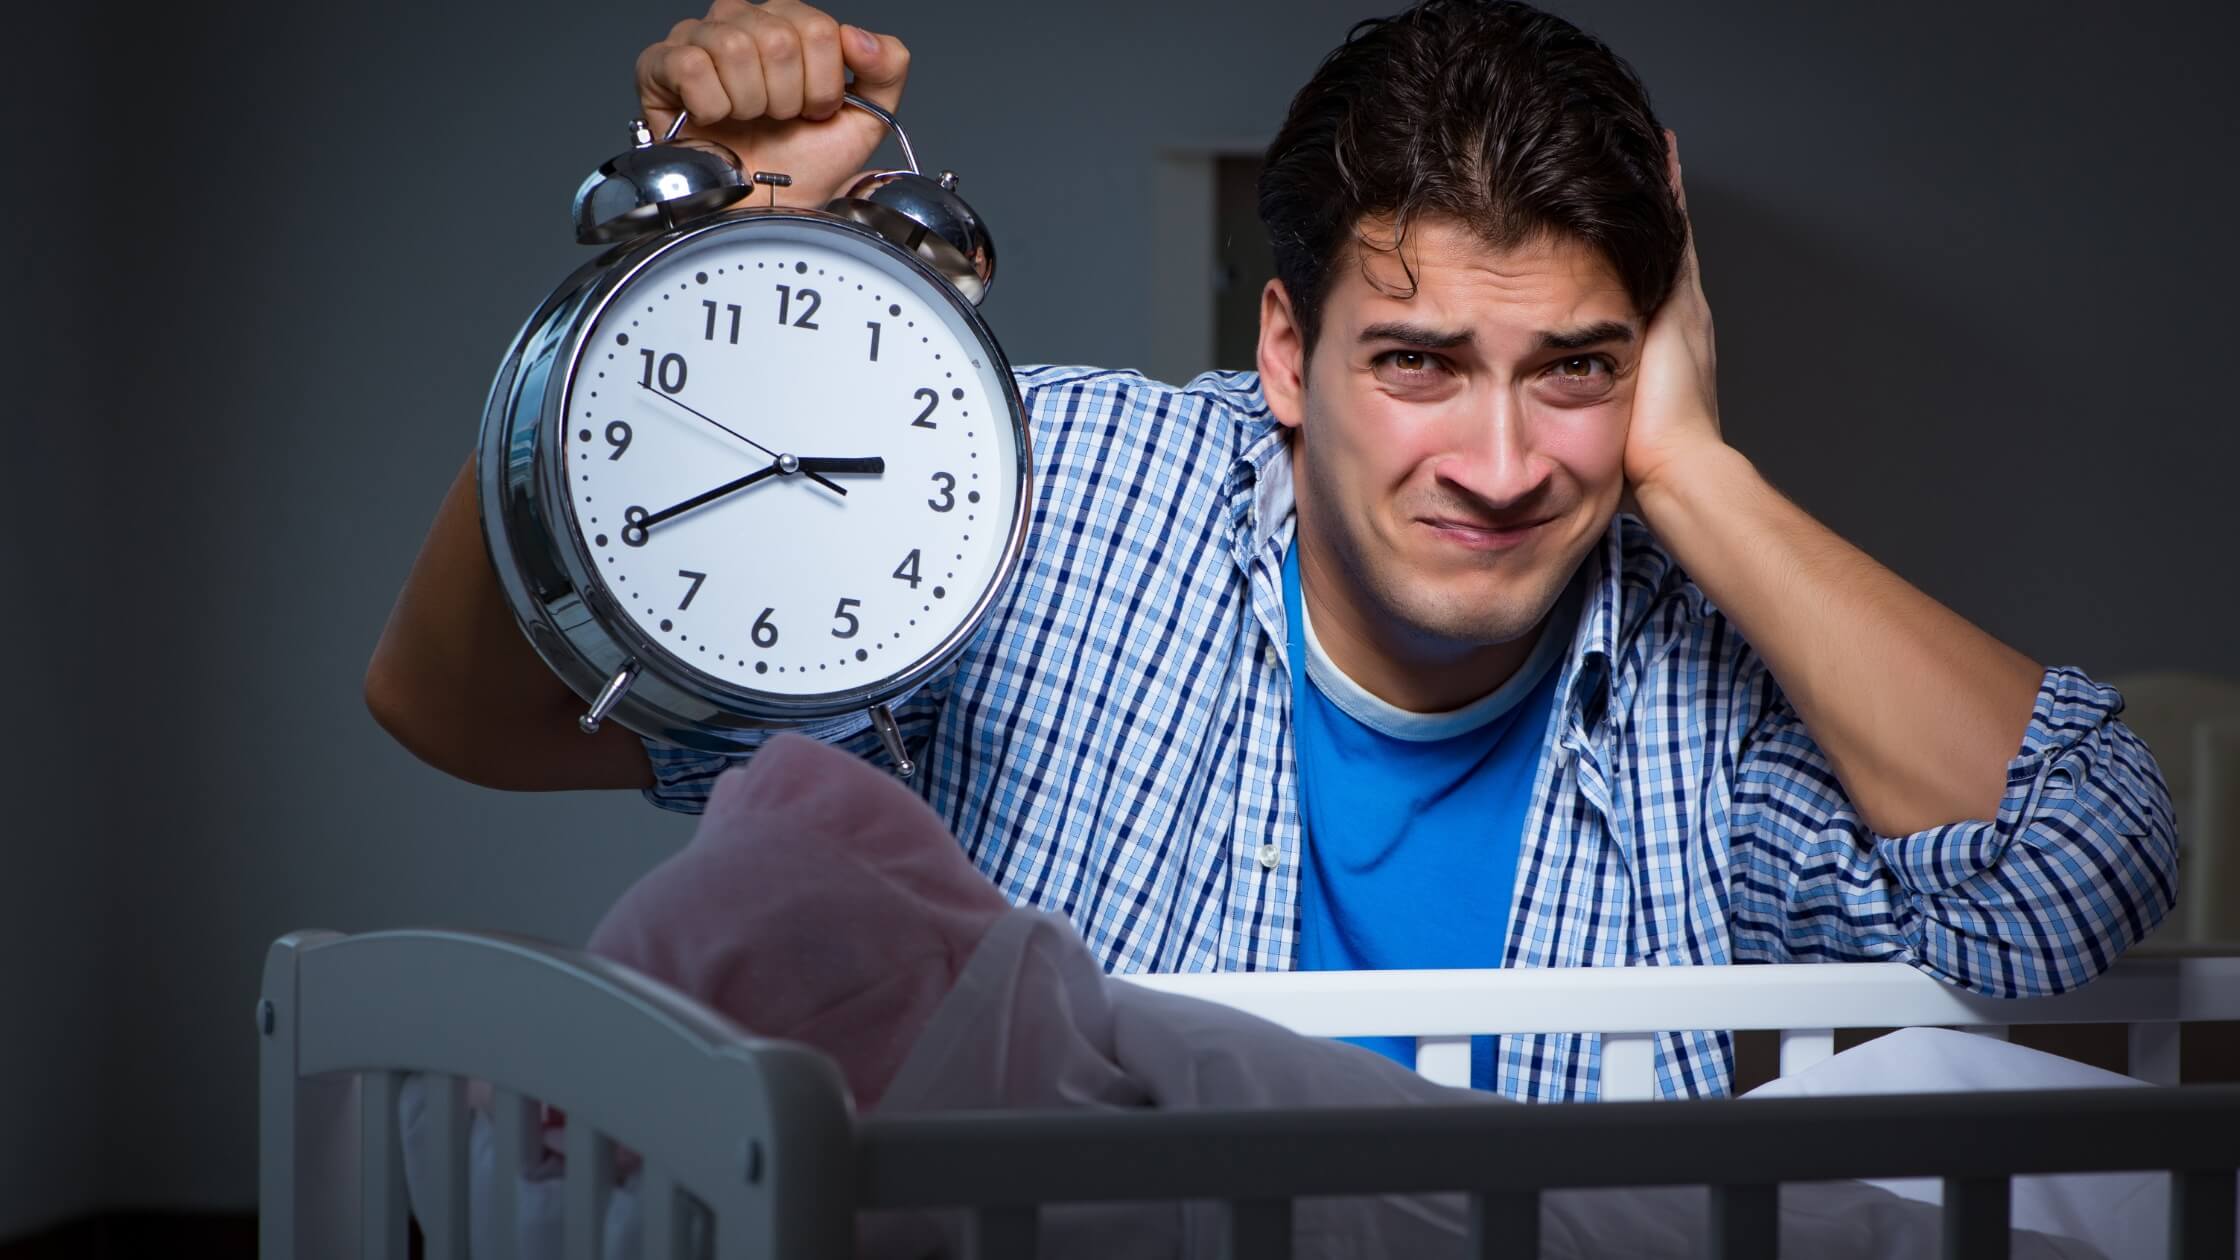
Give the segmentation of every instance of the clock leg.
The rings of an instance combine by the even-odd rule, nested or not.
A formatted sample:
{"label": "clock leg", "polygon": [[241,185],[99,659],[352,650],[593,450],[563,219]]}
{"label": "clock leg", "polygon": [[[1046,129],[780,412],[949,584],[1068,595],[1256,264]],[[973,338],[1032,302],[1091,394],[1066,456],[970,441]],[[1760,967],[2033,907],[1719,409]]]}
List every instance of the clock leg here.
{"label": "clock leg", "polygon": [[588,711],[579,720],[579,727],[585,734],[595,734],[634,680],[639,667],[635,661],[628,661],[604,686]]}
{"label": "clock leg", "polygon": [[874,705],[870,710],[870,716],[884,748],[894,763],[897,777],[907,779],[914,775],[916,767],[908,755],[898,725],[887,705]]}

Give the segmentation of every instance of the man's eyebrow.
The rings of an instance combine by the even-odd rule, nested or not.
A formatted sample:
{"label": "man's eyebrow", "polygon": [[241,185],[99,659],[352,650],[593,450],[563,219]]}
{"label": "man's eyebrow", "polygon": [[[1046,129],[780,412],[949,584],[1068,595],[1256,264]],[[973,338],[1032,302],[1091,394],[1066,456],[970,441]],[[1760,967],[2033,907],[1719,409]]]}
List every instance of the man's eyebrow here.
{"label": "man's eyebrow", "polygon": [[1635,333],[1629,325],[1615,321],[1605,321],[1572,330],[1547,331],[1540,334],[1540,348],[1544,350],[1578,350],[1613,341],[1630,342],[1635,339]]}
{"label": "man's eyebrow", "polygon": [[1407,322],[1383,322],[1364,327],[1359,339],[1363,343],[1383,341],[1397,342],[1424,350],[1445,350],[1468,344],[1474,339],[1472,331],[1443,332]]}
{"label": "man's eyebrow", "polygon": [[[1362,343],[1395,342],[1423,350],[1447,350],[1472,343],[1474,336],[1470,330],[1442,331],[1402,321],[1376,323],[1365,327],[1359,336]],[[1577,350],[1612,342],[1632,342],[1636,335],[1630,325],[1616,321],[1603,321],[1576,329],[1541,332],[1538,346],[1542,350]]]}

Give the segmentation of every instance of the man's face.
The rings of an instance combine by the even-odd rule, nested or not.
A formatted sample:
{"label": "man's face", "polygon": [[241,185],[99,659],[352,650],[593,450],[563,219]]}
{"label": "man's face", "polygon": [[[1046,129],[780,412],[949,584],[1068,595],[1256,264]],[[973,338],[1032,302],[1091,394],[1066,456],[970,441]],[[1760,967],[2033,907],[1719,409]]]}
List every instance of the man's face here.
{"label": "man's face", "polygon": [[[1497,252],[1451,221],[1412,223],[1404,243],[1408,270],[1390,250],[1351,249],[1333,279],[1316,345],[1301,369],[1298,330],[1279,284],[1264,298],[1261,365],[1271,409],[1291,429],[1301,544],[1319,637],[1340,657],[1333,632],[1395,671],[1516,657],[1606,527],[1623,492],[1623,455],[1643,320],[1607,263],[1589,247],[1564,237]],[[1367,228],[1370,241],[1389,242],[1389,229]]]}

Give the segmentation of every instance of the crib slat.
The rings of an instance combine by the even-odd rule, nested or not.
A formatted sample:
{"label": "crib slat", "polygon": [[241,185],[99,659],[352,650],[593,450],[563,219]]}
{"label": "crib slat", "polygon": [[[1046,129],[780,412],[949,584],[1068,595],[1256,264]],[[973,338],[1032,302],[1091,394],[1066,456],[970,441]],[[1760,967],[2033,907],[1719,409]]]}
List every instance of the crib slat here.
{"label": "crib slat", "polygon": [[1830,1028],[1786,1030],[1780,1032],[1778,1074],[1786,1077],[1810,1068],[1834,1055],[1834,1030]]}
{"label": "crib slat", "polygon": [[2173,1173],[2170,1228],[2170,1253],[2174,1260],[2229,1260],[2235,1253],[2236,1183],[2233,1169]]}
{"label": "crib slat", "polygon": [[983,1205],[972,1212],[967,1254],[975,1260],[1035,1260],[1038,1242],[1037,1206],[1030,1204]]}
{"label": "crib slat", "polygon": [[408,1203],[405,1186],[403,1155],[399,1125],[398,1098],[403,1079],[401,1072],[368,1072],[362,1077],[360,1098],[361,1168],[361,1221],[360,1255],[371,1260],[406,1260]]}
{"label": "crib slat", "polygon": [[642,1174],[639,1193],[643,1211],[644,1244],[641,1251],[646,1260],[685,1260],[686,1235],[680,1191],[676,1181],[659,1167],[648,1163]]}
{"label": "crib slat", "polygon": [[2174,1086],[2180,1083],[2181,1061],[2180,1048],[2182,1024],[2174,1021],[2143,1021],[2130,1024],[2127,1029],[2128,1049],[2127,1071],[2129,1075],[2159,1086]]}
{"label": "crib slat", "polygon": [[2010,1254],[2010,1187],[2006,1177],[1950,1178],[1944,1179],[1943,1252],[1944,1260],[1998,1260]]}
{"label": "crib slat", "polygon": [[431,1075],[425,1078],[427,1086],[427,1122],[434,1137],[431,1176],[433,1183],[432,1203],[424,1205],[421,1223],[428,1260],[469,1260],[468,1115],[461,1078]]}
{"label": "crib slat", "polygon": [[1606,1034],[1601,1037],[1601,1078],[1599,1096],[1604,1101],[1646,1100],[1655,1097],[1655,1034]]}
{"label": "crib slat", "polygon": [[1292,1200],[1279,1198],[1229,1200],[1221,1205],[1225,1238],[1221,1255],[1230,1260],[1284,1260],[1291,1255],[1293,1227]]}
{"label": "crib slat", "polygon": [[1778,1260],[1778,1187],[1773,1185],[1738,1185],[1711,1187],[1710,1233],[1711,1253],[1721,1260]]}
{"label": "crib slat", "polygon": [[1540,1254],[1539,1237],[1540,1209],[1538,1192],[1530,1191],[1473,1193],[1470,1197],[1470,1242],[1467,1254],[1477,1260],[1536,1256]]}
{"label": "crib slat", "polygon": [[600,1260],[603,1255],[605,1212],[614,1175],[614,1144],[581,1117],[571,1117],[566,1125],[566,1166],[563,1196],[563,1239],[565,1260]]}
{"label": "crib slat", "polygon": [[519,1236],[518,1196],[521,1177],[542,1156],[539,1104],[511,1091],[498,1090],[494,1092],[492,1123],[495,1160],[491,1204],[493,1224],[488,1231],[493,1242],[494,1260],[517,1260]]}

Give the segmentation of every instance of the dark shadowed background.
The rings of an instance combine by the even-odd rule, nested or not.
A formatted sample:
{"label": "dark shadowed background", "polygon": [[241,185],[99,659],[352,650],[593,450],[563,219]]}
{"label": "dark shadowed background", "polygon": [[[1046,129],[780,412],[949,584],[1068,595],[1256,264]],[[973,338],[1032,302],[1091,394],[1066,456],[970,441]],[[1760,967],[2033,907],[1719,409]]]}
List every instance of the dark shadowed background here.
{"label": "dark shadowed background", "polygon": [[[0,890],[0,1240],[97,1209],[246,1209],[255,1197],[253,1005],[265,943],[288,928],[455,924],[578,941],[612,897],[689,830],[628,794],[515,797],[451,782],[390,744],[361,706],[362,667],[441,493],[469,448],[497,357],[542,294],[585,257],[568,232],[568,200],[582,174],[625,143],[635,55],[692,5],[244,2],[214,5],[40,5],[10,12],[10,410],[0,453],[6,692],[13,702]],[[1634,62],[1681,142],[1720,344],[1725,424],[1779,486],[1900,573],[2036,658],[2108,673],[2167,667],[2240,674],[2231,484],[2240,447],[2231,388],[2235,246],[2231,6],[1587,1],[1559,6]],[[1215,286],[1210,203],[1174,164],[1265,143],[1295,89],[1352,20],[1384,6],[1331,0],[1083,5],[861,1],[837,15],[903,37],[917,54],[903,117],[928,162],[953,169],[998,236],[1003,267],[986,311],[1012,358],[1186,371]]]}

